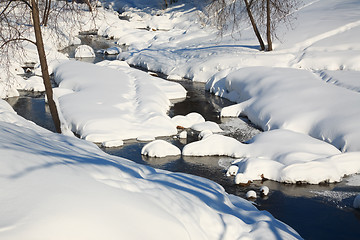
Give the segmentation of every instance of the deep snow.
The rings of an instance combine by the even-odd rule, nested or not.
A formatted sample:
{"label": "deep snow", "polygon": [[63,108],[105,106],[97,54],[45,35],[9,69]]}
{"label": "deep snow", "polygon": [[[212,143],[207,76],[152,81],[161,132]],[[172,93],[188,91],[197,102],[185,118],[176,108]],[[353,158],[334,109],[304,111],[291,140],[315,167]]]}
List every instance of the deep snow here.
{"label": "deep snow", "polygon": [[244,238],[257,239],[265,237],[269,239],[301,239],[289,226],[274,219],[269,213],[259,211],[247,201],[226,193],[222,187],[211,181],[190,175],[168,172],[137,164],[125,159],[105,154],[95,145],[87,141],[50,132],[18,116],[5,101],[0,100],[0,187],[0,216],[0,239],[103,239],[116,239],[120,238],[129,239],[230,239]]}
{"label": "deep snow", "polygon": [[[85,139],[103,144],[108,147],[122,145],[124,138],[153,139],[157,136],[177,134],[176,126],[191,127],[194,123],[184,126],[176,124],[167,114],[170,104],[169,99],[184,98],[186,93],[180,85],[163,81],[132,69],[122,62],[103,62],[96,65],[67,61],[67,56],[58,52],[61,48],[80,41],[76,36],[80,30],[90,30],[97,26],[99,35],[115,39],[118,45],[128,45],[128,51],[120,53],[118,58],[135,65],[168,75],[170,79],[188,78],[195,81],[207,82],[207,89],[218,95],[240,103],[222,110],[222,116],[243,114],[265,131],[245,144],[218,134],[211,134],[207,125],[200,141],[187,145],[183,151],[183,155],[227,155],[240,158],[229,168],[228,174],[236,174],[236,183],[265,178],[278,181],[319,183],[325,181],[340,181],[344,175],[359,172],[360,133],[358,129],[359,115],[358,107],[359,99],[360,59],[358,39],[360,35],[360,2],[353,0],[305,0],[303,6],[295,12],[296,20],[291,29],[281,26],[278,32],[280,39],[274,40],[275,52],[259,52],[257,42],[247,24],[241,24],[240,34],[227,32],[221,39],[216,30],[207,24],[201,3],[179,2],[164,10],[160,1],[152,1],[150,7],[146,0],[104,0],[111,9],[98,8],[97,20],[91,21],[90,13],[84,13],[80,25],[69,27],[60,22],[62,33],[59,38],[52,38],[52,28],[43,28],[50,73],[55,72],[59,87],[54,90],[59,105],[63,130],[70,129]],[[2,218],[0,222],[2,238],[18,239],[30,236],[48,238],[56,231],[59,239],[78,237],[99,239],[116,237],[168,239],[169,235],[180,238],[209,239],[245,237],[256,238],[300,237],[289,228],[263,212],[259,212],[248,202],[225,193],[222,188],[210,181],[186,175],[169,173],[138,165],[100,152],[93,144],[70,137],[55,135],[16,116],[7,104],[0,100],[1,182],[0,209]],[[15,52],[9,66],[0,65],[0,94],[2,98],[17,95],[17,89],[41,90],[38,77],[26,81],[17,74],[25,73],[22,68],[25,62],[35,62],[35,74],[40,75],[35,47],[24,42],[25,56]],[[122,21],[112,9],[121,10]],[[199,122],[204,125],[205,120],[198,117]],[[134,226],[143,230],[133,232]],[[31,30],[27,36],[33,39]],[[176,118],[185,120],[185,115]]]}

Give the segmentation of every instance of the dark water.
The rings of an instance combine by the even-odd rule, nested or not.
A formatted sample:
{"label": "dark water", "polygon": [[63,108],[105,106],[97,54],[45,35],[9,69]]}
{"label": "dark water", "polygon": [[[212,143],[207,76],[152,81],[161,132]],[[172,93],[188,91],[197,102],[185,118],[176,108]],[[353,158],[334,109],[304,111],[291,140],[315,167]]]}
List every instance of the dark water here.
{"label": "dark water", "polygon": [[[268,211],[275,217],[291,226],[305,239],[360,239],[360,211],[352,208],[352,203],[355,196],[360,193],[360,187],[354,187],[348,186],[344,183],[323,185],[295,185],[283,184],[271,181],[255,182],[248,186],[240,186],[233,184],[233,177],[226,177],[225,170],[233,159],[221,157],[180,157],[152,158],[141,156],[141,149],[146,143],[133,140],[125,142],[124,146],[116,148],[102,148],[102,150],[110,154],[126,158],[138,163],[175,172],[182,172],[204,177],[212,180],[222,185],[227,192],[244,198],[248,190],[257,190],[263,185],[270,187],[270,195],[265,198],[258,197],[254,202],[258,209]],[[219,119],[219,112],[222,107],[227,106],[232,103],[214,96],[204,91],[204,84],[187,81],[179,81],[188,91],[187,98],[183,101],[174,104],[169,113],[170,116],[179,115],[185,115],[191,112],[198,112],[207,120],[219,123],[228,136],[232,136],[240,141],[245,141],[260,132],[246,120],[248,119],[231,118]],[[20,97],[10,98],[8,100],[18,114],[54,132],[54,129],[48,107],[45,103],[43,94],[22,92]],[[197,133],[188,130],[188,136],[186,140],[169,137],[163,138],[182,149],[185,144],[197,140]],[[114,56],[104,56],[98,53],[96,59],[86,59],[90,62],[97,62],[107,58],[111,60]],[[103,45],[99,44],[98,48],[107,48],[112,44]],[[92,38],[87,41],[97,41]]]}

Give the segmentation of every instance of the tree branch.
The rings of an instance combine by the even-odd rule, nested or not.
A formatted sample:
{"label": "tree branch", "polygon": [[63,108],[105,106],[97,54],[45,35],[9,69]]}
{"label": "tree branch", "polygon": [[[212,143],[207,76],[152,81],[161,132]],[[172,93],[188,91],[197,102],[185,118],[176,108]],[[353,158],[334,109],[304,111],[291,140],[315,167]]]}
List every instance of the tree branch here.
{"label": "tree branch", "polygon": [[15,39],[11,39],[4,42],[0,47],[0,49],[4,47],[6,45],[12,42],[21,41],[26,41],[31,43],[35,45],[36,45],[36,42],[33,41],[29,39],[25,38],[13,38]]}

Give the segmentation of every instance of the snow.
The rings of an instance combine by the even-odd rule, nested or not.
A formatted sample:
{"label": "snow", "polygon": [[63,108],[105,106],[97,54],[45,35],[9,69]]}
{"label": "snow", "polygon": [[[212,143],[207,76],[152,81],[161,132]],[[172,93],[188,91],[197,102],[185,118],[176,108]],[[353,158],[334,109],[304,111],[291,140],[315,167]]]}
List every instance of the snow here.
{"label": "snow", "polygon": [[122,52],[122,49],[119,47],[114,46],[116,47],[112,47],[105,49],[98,50],[99,53],[107,55],[116,55]]}
{"label": "snow", "polygon": [[207,87],[215,94],[229,99],[240,104],[224,108],[221,113],[224,116],[236,116],[241,114],[245,115],[255,124],[259,126],[265,131],[281,128],[303,133],[328,142],[332,144],[343,151],[356,151],[360,150],[360,130],[357,126],[360,119],[360,111],[352,106],[360,104],[360,95],[356,92],[325,83],[312,73],[308,71],[304,70],[285,68],[251,67],[253,68],[245,68],[231,73],[224,78],[219,79],[213,78],[213,81],[209,81]]}
{"label": "snow", "polygon": [[188,138],[187,137],[187,131],[183,130],[185,131],[180,132],[179,137],[179,138],[184,139]]}
{"label": "snow", "polygon": [[181,155],[181,153],[180,149],[170,143],[169,143],[164,140],[156,140],[147,144],[142,148],[141,153],[143,155],[151,157],[159,157],[174,156]]}
{"label": "snow", "polygon": [[75,50],[75,58],[91,58],[95,57],[95,53],[93,49],[91,49],[93,48],[87,45],[82,45],[78,46]]}
{"label": "snow", "polygon": [[205,119],[198,113],[193,112],[191,113],[190,113],[185,116],[181,115],[177,115],[173,117],[171,119],[174,124],[182,128],[189,128],[196,124],[203,123],[205,123]]}
{"label": "snow", "polygon": [[257,198],[257,195],[255,191],[253,190],[251,190],[246,193],[246,197],[249,199],[253,199]]}
{"label": "snow", "polygon": [[[67,125],[73,132],[77,133],[80,137],[93,142],[103,142],[105,146],[113,146],[117,142],[121,143],[120,140],[133,139],[144,135],[159,136],[166,136],[173,135],[177,133],[176,127],[167,115],[167,112],[171,104],[169,100],[171,97],[181,98],[185,97],[186,91],[181,85],[153,77],[139,70],[133,69],[119,61],[112,62],[104,61],[97,65],[75,61],[68,61],[58,66],[55,70],[55,80],[60,87],[54,89],[54,93],[58,96],[59,107]],[[66,90],[68,94],[58,95],[57,92]]]}
{"label": "snow", "polygon": [[260,189],[260,191],[263,196],[267,196],[269,193],[269,188],[266,186],[262,186]]}
{"label": "snow", "polygon": [[31,91],[35,91],[44,92],[45,90],[45,86],[44,86],[42,77],[37,76],[33,76],[25,80],[25,83],[24,90]]}
{"label": "snow", "polygon": [[[84,139],[100,143],[106,147],[121,146],[126,139],[153,140],[158,136],[178,135],[177,127],[200,130],[200,141],[186,145],[181,153],[185,156],[223,155],[235,158],[226,175],[235,175],[235,183],[244,183],[265,178],[288,183],[305,182],[309,183],[338,182],[346,175],[360,173],[360,132],[358,125],[360,114],[359,106],[360,52],[358,41],[360,34],[360,3],[353,0],[305,0],[303,5],[294,12],[296,19],[290,28],[279,26],[273,52],[261,52],[250,26],[244,22],[233,34],[226,30],[221,39],[216,29],[207,22],[204,3],[184,0],[164,9],[163,1],[129,0],[102,0],[109,9],[97,8],[96,19],[91,21],[92,12],[82,11],[78,22],[73,26],[66,25],[68,14],[56,23],[61,34],[55,34],[54,26],[42,27],[50,73],[54,73],[59,87],[54,90],[64,129],[68,128]],[[246,201],[225,193],[218,185],[203,179],[187,175],[170,173],[138,165],[126,160],[104,154],[93,144],[77,139],[51,133],[18,117],[6,103],[0,100],[0,137],[1,175],[0,214],[1,238],[22,239],[31,236],[38,238],[96,239],[105,238],[148,239],[150,235],[155,239],[193,239],[280,238],[299,237],[291,228],[275,220],[267,213],[258,211]],[[169,79],[179,80],[184,78],[207,83],[206,89],[217,95],[238,103],[221,111],[222,116],[246,116],[265,132],[244,143],[232,138],[213,133],[221,130],[215,124],[207,122],[200,114],[193,113],[183,116],[167,117],[171,99],[184,99],[187,93],[179,84],[162,80],[130,68],[128,63],[167,75]],[[18,89],[41,91],[40,80],[41,73],[35,45],[23,42],[24,51],[15,51],[8,65],[0,64],[0,94],[2,98],[19,95]],[[67,61],[68,57],[57,51],[71,44],[80,44],[77,33],[96,28],[100,35],[126,46],[128,51],[120,52],[118,47],[103,50],[125,61],[102,62],[96,65]],[[35,62],[35,77],[26,81],[20,75],[26,62]],[[167,152],[171,147],[160,144],[156,154]],[[356,174],[349,179],[349,185],[359,186]],[[35,39],[30,29],[23,37]],[[94,55],[86,46],[88,55],[78,53],[83,57]],[[120,20],[117,10],[128,20]]]}
{"label": "snow", "polygon": [[[274,219],[269,213],[259,211],[247,201],[226,193],[222,187],[211,181],[199,177],[178,173],[172,173],[137,164],[128,160],[106,154],[95,145],[87,141],[50,132],[18,116],[5,101],[0,100],[0,153],[1,157],[0,178],[1,191],[0,200],[1,229],[0,239],[97,239],[101,238],[114,239],[120,237],[128,239],[231,239],[244,237],[259,238],[264,233],[271,239],[300,239],[299,235],[288,226]],[[276,231],[278,235],[274,235],[272,231]]]}
{"label": "snow", "polygon": [[228,176],[235,175],[235,184],[246,184],[248,181],[261,180],[265,178],[281,182],[291,183],[304,182],[313,184],[317,184],[323,182],[340,182],[345,175],[351,175],[360,171],[360,164],[358,160],[360,156],[360,152],[356,152],[342,153],[333,146],[327,143],[313,138],[307,135],[287,130],[273,130],[257,135],[245,144],[238,141],[230,137],[216,134],[211,135],[199,141],[188,144],[183,148],[183,156],[202,156],[213,155],[234,157],[233,166],[229,167],[227,174]]}
{"label": "snow", "polygon": [[202,123],[193,124],[191,127],[193,130],[201,132],[202,131],[208,130],[214,133],[219,133],[224,131],[219,127],[220,126],[216,123],[211,121],[206,121]]}

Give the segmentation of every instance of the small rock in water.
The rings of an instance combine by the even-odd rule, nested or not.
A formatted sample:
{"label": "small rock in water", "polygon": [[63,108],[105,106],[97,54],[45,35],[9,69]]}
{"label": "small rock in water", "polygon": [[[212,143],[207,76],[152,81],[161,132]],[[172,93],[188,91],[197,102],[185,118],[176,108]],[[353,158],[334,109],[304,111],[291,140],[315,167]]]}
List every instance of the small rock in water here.
{"label": "small rock in water", "polygon": [[251,190],[247,192],[246,195],[247,199],[256,199],[257,197],[257,195],[255,191]]}
{"label": "small rock in water", "polygon": [[91,58],[96,56],[95,55],[94,51],[90,46],[86,45],[82,45],[78,46],[75,50],[75,58],[89,58],[87,57]]}
{"label": "small rock in water", "polygon": [[238,174],[239,167],[236,165],[231,165],[228,169],[226,175],[229,176],[236,176],[237,172]]}
{"label": "small rock in water", "polygon": [[187,138],[187,131],[183,130],[185,131],[183,131],[179,134],[179,138],[183,139]]}
{"label": "small rock in water", "polygon": [[266,186],[262,186],[260,189],[261,195],[263,196],[267,196],[269,192],[269,188]]}

